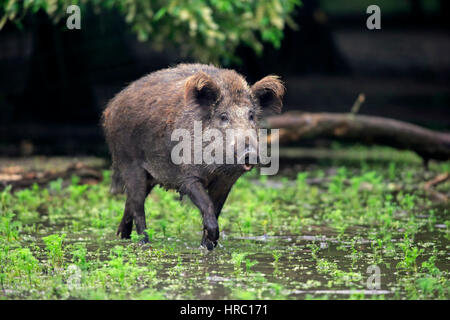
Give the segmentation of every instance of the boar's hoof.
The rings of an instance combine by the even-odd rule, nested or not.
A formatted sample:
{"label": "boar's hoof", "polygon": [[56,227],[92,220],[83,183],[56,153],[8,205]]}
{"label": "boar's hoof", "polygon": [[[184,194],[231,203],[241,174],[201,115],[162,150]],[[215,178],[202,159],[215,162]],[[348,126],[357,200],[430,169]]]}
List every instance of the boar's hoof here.
{"label": "boar's hoof", "polygon": [[149,243],[149,241],[147,237],[145,237],[145,238],[139,241],[138,244],[140,245],[144,245]]}
{"label": "boar's hoof", "polygon": [[217,245],[217,241],[215,241],[213,242],[206,238],[202,241],[201,245],[207,248],[208,251],[212,251]]}
{"label": "boar's hoof", "polygon": [[130,223],[121,223],[118,229],[117,234],[118,235],[120,235],[122,239],[129,239],[131,238],[132,226],[132,222],[130,227]]}
{"label": "boar's hoof", "polygon": [[208,238],[209,240],[213,242],[218,240],[219,238],[219,227],[216,220],[213,222],[208,222],[204,224],[204,237]]}
{"label": "boar's hoof", "polygon": [[[212,241],[213,240],[210,240],[208,236],[208,232],[207,229],[204,229],[203,236],[202,240],[201,245],[205,247],[210,251],[214,249],[217,245],[217,240]],[[217,238],[218,240],[218,231],[217,233]]]}
{"label": "boar's hoof", "polygon": [[215,229],[207,229],[207,237],[210,241],[214,242],[218,240],[219,238],[219,229],[217,228],[213,228]]}

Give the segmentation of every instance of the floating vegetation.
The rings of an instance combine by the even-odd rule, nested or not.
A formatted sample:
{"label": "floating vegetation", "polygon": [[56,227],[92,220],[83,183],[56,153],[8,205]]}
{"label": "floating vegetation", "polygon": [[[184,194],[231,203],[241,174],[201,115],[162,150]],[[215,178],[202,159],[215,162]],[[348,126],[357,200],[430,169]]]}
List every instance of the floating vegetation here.
{"label": "floating vegetation", "polygon": [[[221,235],[218,247],[212,253],[200,248],[202,224],[199,212],[187,199],[179,201],[179,195],[156,187],[146,201],[146,210],[150,245],[139,245],[139,237],[134,233],[129,241],[117,239],[114,234],[122,216],[125,197],[109,195],[110,171],[104,171],[102,183],[92,185],[81,184],[76,175],[67,181],[56,180],[43,187],[35,186],[14,192],[7,188],[0,192],[0,298],[5,299],[320,299],[449,299],[449,259],[450,235],[449,204],[433,202],[422,185],[435,176],[449,171],[450,163],[432,164],[427,172],[415,158],[402,157],[403,153],[392,151],[395,158],[347,163],[341,159],[333,162],[303,165],[301,172],[288,168],[283,177],[259,177],[256,171],[246,175],[236,183],[220,217]],[[449,195],[450,181],[435,187],[438,193]]]}

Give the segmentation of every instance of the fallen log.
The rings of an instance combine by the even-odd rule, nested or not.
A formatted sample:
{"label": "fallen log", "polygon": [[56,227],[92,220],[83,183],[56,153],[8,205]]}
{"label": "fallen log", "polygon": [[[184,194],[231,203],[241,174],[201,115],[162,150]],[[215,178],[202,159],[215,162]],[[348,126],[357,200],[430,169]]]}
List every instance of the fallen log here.
{"label": "fallen log", "polygon": [[[265,117],[266,127],[271,128],[280,128],[279,139],[280,144],[298,141],[302,139],[311,138],[332,138],[356,141],[368,144],[374,144],[385,145],[400,149],[411,150],[417,153],[424,161],[426,165],[430,159],[441,160],[450,160],[450,134],[426,129],[416,125],[392,119],[372,116],[336,113],[310,113],[288,112],[281,115]],[[272,142],[274,137],[270,137]]]}
{"label": "fallen log", "polygon": [[0,191],[4,189],[9,185],[13,191],[29,187],[35,184],[41,186],[45,185],[51,181],[61,178],[62,179],[67,179],[74,175],[81,178],[80,184],[94,184],[100,182],[103,178],[100,168],[89,166],[81,162],[77,162],[68,166],[66,169],[56,171],[34,172],[26,172],[24,169],[17,166],[13,167],[0,168]]}

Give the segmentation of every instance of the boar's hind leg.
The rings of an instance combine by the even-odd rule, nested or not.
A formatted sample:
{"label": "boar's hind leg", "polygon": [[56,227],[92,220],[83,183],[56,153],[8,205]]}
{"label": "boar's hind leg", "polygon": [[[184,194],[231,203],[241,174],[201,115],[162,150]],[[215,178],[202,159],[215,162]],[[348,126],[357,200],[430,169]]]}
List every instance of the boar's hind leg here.
{"label": "boar's hind leg", "polygon": [[219,237],[219,229],[215,212],[214,205],[204,187],[200,182],[196,181],[185,186],[185,193],[189,196],[191,200],[200,210],[203,216],[204,234],[206,234],[202,243],[208,250],[212,250],[217,244],[217,241]]}
{"label": "boar's hind leg", "polygon": [[148,242],[148,237],[145,232],[146,226],[144,206],[146,197],[151,191],[155,184],[152,177],[143,169],[141,167],[133,166],[123,171],[123,177],[125,181],[127,198],[126,201],[124,214],[121,222],[119,226],[117,234],[121,234],[121,238],[125,238],[129,239],[132,231],[133,220],[135,221],[137,234],[141,235],[144,234],[143,242]]}
{"label": "boar's hind leg", "polygon": [[113,168],[113,173],[111,179],[110,193],[114,195],[117,194],[123,193],[125,185],[121,177],[119,169],[115,168]]}

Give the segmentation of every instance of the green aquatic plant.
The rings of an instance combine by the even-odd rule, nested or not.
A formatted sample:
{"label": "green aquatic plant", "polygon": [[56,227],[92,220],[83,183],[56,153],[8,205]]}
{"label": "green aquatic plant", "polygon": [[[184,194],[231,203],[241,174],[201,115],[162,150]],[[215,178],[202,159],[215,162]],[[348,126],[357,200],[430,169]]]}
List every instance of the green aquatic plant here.
{"label": "green aquatic plant", "polygon": [[19,237],[19,233],[22,226],[22,225],[20,221],[14,220],[15,214],[11,212],[4,212],[0,217],[0,234],[5,241],[10,242],[18,239]]}
{"label": "green aquatic plant", "polygon": [[50,182],[49,185],[49,189],[55,193],[60,192],[62,191],[62,187],[63,179],[61,178],[57,178],[59,179]]}
{"label": "green aquatic plant", "polygon": [[87,269],[88,265],[87,260],[87,249],[85,244],[83,243],[77,243],[72,246],[72,249],[70,253],[72,256],[72,262],[79,267],[84,270]]}
{"label": "green aquatic plant", "polygon": [[231,258],[231,262],[233,263],[235,271],[239,272],[242,271],[241,268],[242,263],[244,262],[245,258],[248,254],[249,253],[241,252],[233,252]]}
{"label": "green aquatic plant", "polygon": [[[233,188],[220,219],[221,235],[218,247],[210,254],[199,249],[198,238],[201,234],[202,217],[186,197],[180,202],[177,193],[155,187],[145,204],[149,222],[147,232],[151,241],[148,246],[134,245],[139,239],[134,233],[132,241],[117,239],[115,235],[126,201],[123,195],[111,196],[109,192],[110,170],[103,171],[104,180],[97,185],[87,185],[75,176],[48,186],[36,186],[13,192],[8,187],[0,192],[0,290],[4,299],[152,299],[236,299],[319,298],[340,299],[449,299],[449,274],[446,267],[449,235],[448,206],[431,203],[422,189],[410,187],[423,183],[421,161],[410,155],[404,156],[395,151],[374,149],[373,154],[382,154],[387,160],[370,162],[361,157],[361,152],[368,153],[367,149],[346,148],[357,162],[338,161],[302,166],[302,174],[291,170],[283,180],[278,177],[260,177],[254,172],[239,179]],[[370,264],[382,268],[381,279],[382,289],[392,293],[363,295],[361,290],[366,290],[367,268]],[[429,175],[439,175],[449,168],[431,161]],[[450,183],[439,184],[439,192],[449,193]],[[348,294],[332,293],[337,290],[348,290]],[[408,178],[412,184],[404,185]]]}
{"label": "green aquatic plant", "polygon": [[45,244],[48,256],[51,262],[51,265],[55,268],[61,267],[63,263],[63,257],[64,253],[63,248],[63,243],[66,236],[66,234],[60,234],[62,235],[55,234],[53,234],[42,238]]}
{"label": "green aquatic plant", "polygon": [[38,261],[34,256],[32,252],[29,248],[22,248],[11,251],[9,257],[11,263],[14,267],[19,273],[23,272],[27,277],[30,285],[32,285],[32,279],[35,272],[39,272],[40,269]]}
{"label": "green aquatic plant", "polygon": [[137,243],[144,239],[145,236],[143,234],[139,235],[135,232],[137,231],[132,231],[131,236],[131,241],[135,243]]}
{"label": "green aquatic plant", "polygon": [[397,264],[397,268],[402,268],[408,270],[412,269],[417,272],[417,268],[416,261],[418,256],[423,253],[423,249],[419,249],[418,247],[412,245],[412,243],[407,233],[405,233],[404,237],[404,241],[400,242],[399,245],[403,252],[404,256],[402,261],[401,261]]}
{"label": "green aquatic plant", "polygon": [[251,272],[251,268],[257,264],[258,264],[258,261],[256,260],[251,260],[248,258],[246,258],[245,261],[246,272],[248,273]]}
{"label": "green aquatic plant", "polygon": [[274,260],[273,263],[275,265],[279,264],[278,263],[280,258],[282,257],[283,253],[281,251],[275,250],[272,252],[272,256]]}

